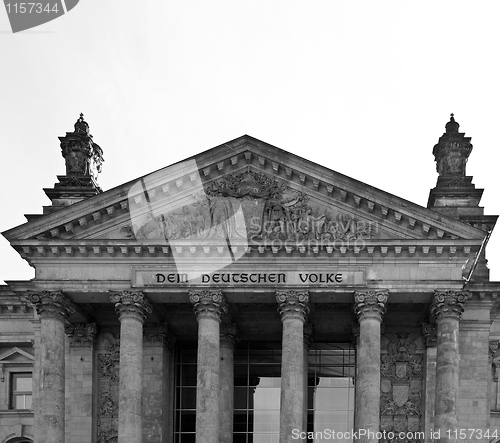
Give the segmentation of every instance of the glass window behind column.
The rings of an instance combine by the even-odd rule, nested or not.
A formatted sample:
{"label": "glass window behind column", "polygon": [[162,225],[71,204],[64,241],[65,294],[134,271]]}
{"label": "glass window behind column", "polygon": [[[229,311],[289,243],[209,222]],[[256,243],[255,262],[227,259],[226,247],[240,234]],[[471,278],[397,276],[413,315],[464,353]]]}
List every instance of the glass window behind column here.
{"label": "glass window behind column", "polygon": [[11,396],[10,409],[32,409],[32,372],[25,372],[23,373],[11,373]]}

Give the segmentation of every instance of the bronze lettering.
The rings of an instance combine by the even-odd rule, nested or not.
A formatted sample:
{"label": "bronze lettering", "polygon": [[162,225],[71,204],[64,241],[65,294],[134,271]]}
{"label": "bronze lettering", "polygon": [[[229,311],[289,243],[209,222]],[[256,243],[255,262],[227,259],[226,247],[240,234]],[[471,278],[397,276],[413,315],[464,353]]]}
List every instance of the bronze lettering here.
{"label": "bronze lettering", "polygon": [[305,274],[305,277],[303,277],[303,274],[299,273],[299,276],[302,282],[305,283],[307,281],[309,274]]}

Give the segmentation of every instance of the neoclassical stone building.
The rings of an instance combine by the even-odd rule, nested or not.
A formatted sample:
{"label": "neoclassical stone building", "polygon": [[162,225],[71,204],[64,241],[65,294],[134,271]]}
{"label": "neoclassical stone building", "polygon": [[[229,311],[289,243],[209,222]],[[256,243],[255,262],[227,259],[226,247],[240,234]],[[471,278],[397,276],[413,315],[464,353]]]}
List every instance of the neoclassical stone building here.
{"label": "neoclassical stone building", "polygon": [[103,193],[96,182],[104,154],[91,135],[82,114],[72,131],[59,138],[67,170],[53,187],[44,190],[51,202],[40,215],[27,215],[27,223],[2,233],[35,271],[34,280],[8,281],[0,289],[0,442],[135,443],[255,443],[332,440],[358,441],[493,441],[500,425],[500,405],[497,298],[500,282],[490,282],[484,251],[498,216],[485,215],[479,205],[483,189],[476,189],[465,169],[472,145],[452,116],[434,149],[438,177],[425,208],[246,135]]}

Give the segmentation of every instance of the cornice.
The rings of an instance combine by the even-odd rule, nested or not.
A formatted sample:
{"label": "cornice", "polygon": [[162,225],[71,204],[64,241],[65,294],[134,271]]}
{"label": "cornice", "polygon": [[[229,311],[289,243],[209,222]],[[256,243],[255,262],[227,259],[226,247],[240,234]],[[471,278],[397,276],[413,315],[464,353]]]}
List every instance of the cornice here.
{"label": "cornice", "polygon": [[[366,240],[350,242],[329,242],[325,241],[309,242],[241,242],[231,241],[231,249],[234,254],[244,250],[245,257],[290,257],[321,256],[343,258],[351,257],[360,258],[372,258],[420,260],[435,260],[439,263],[457,259],[466,260],[478,252],[481,242],[478,240],[405,240]],[[95,240],[19,240],[11,244],[25,260],[32,261],[49,261],[54,260],[70,262],[79,258],[88,261],[109,258],[122,261],[171,257],[191,259],[207,259],[225,256],[228,246],[218,241],[204,241],[194,245],[192,240],[175,240],[175,246],[153,242],[140,242],[133,240]]]}

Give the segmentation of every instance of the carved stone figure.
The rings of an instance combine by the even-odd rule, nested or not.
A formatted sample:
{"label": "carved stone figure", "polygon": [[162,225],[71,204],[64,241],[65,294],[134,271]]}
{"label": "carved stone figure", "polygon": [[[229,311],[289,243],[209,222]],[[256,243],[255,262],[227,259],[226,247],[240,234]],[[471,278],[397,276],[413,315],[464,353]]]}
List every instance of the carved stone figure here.
{"label": "carved stone figure", "polygon": [[[103,160],[103,152],[99,145],[94,142],[89,132],[89,125],[84,121],[83,114],[81,114],[74,126],[74,132],[69,132],[63,137],[59,137],[62,156],[65,158],[66,168],[66,176],[82,176],[92,178],[96,180],[98,175],[101,171]],[[64,185],[69,187],[69,182],[65,180]]]}
{"label": "carved stone figure", "polygon": [[99,334],[97,341],[97,371],[98,387],[97,420],[98,442],[111,443],[117,443],[119,387],[119,340],[110,332],[106,331]]}
{"label": "carved stone figure", "polygon": [[421,428],[422,382],[422,368],[423,354],[418,352],[417,340],[422,336],[417,333],[411,333],[402,332],[397,334],[389,333],[384,334],[384,338],[388,341],[386,347],[387,351],[381,354],[381,383],[382,391],[380,411],[381,419],[386,423],[385,430],[399,432],[408,431],[410,426],[414,432]]}
{"label": "carved stone figure", "polygon": [[337,213],[333,215],[327,208],[309,204],[309,197],[305,194],[262,174],[247,170],[241,173],[229,174],[205,187],[203,192],[195,193],[192,200],[181,208],[160,213],[149,213],[140,220],[132,220],[132,226],[121,229],[129,238],[133,232],[137,240],[159,240],[164,241],[190,239],[228,239],[314,241],[319,240],[333,241],[338,240],[350,240],[373,237],[372,223],[359,220],[351,216]]}

